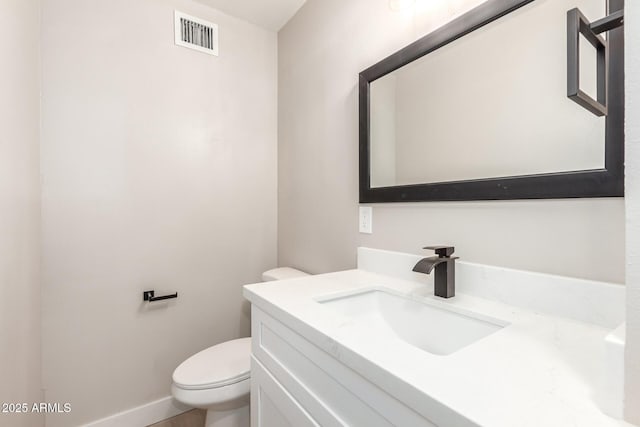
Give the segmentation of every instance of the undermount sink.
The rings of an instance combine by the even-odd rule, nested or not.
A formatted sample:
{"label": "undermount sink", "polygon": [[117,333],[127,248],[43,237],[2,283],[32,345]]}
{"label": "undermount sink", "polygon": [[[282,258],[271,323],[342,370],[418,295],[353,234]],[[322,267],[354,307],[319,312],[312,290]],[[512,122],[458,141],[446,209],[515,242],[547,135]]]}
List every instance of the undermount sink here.
{"label": "undermount sink", "polygon": [[435,303],[424,302],[376,288],[347,295],[325,297],[315,300],[332,310],[376,332],[377,337],[391,336],[399,338],[409,344],[436,355],[449,355],[507,326],[508,322],[469,313],[463,313],[440,307]]}

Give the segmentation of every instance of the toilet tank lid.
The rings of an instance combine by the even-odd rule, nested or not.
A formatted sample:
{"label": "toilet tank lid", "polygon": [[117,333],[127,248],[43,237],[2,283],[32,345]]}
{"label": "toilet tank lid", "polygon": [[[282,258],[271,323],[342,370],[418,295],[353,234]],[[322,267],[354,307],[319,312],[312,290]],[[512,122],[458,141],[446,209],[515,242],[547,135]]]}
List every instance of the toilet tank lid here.
{"label": "toilet tank lid", "polygon": [[250,377],[250,370],[251,338],[242,338],[221,343],[206,349],[190,357],[175,369],[173,376],[173,383],[180,388],[195,390],[217,388],[236,383]]}
{"label": "toilet tank lid", "polygon": [[282,267],[269,270],[263,273],[262,277],[263,281],[269,281],[282,280],[302,277],[310,275],[309,274],[293,268],[287,267]]}

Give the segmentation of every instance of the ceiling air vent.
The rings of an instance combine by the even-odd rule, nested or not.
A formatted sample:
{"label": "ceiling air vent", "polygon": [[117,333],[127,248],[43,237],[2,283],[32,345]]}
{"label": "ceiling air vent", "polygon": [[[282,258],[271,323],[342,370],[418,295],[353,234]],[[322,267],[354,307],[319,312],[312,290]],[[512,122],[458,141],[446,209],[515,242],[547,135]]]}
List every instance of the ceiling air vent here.
{"label": "ceiling air vent", "polygon": [[181,12],[175,11],[175,44],[181,46],[199,51],[205,53],[218,56],[218,26],[214,24],[195,17],[190,16]]}

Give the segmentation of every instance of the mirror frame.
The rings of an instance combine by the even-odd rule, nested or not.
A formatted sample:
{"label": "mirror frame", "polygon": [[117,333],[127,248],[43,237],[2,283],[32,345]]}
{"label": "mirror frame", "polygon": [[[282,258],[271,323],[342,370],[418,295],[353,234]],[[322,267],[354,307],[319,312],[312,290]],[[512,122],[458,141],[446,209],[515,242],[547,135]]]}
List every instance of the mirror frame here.
{"label": "mirror frame", "polygon": [[[609,31],[607,38],[609,44],[608,91],[608,101],[609,109],[605,126],[605,168],[599,169],[455,181],[371,188],[370,180],[370,83],[415,60],[450,43],[467,34],[490,23],[536,0],[489,0],[363,71],[359,74],[359,198],[361,203],[492,200],[577,198],[598,197],[624,197],[624,27]],[[624,9],[624,0],[609,0],[609,13]]]}

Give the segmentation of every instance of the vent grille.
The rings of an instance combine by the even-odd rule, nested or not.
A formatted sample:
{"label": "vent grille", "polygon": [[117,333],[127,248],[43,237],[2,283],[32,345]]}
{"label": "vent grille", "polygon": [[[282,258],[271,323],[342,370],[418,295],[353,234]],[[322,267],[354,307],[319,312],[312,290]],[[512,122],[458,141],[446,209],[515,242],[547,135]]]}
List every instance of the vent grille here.
{"label": "vent grille", "polygon": [[175,10],[175,44],[209,54],[218,56],[218,25],[188,15]]}

